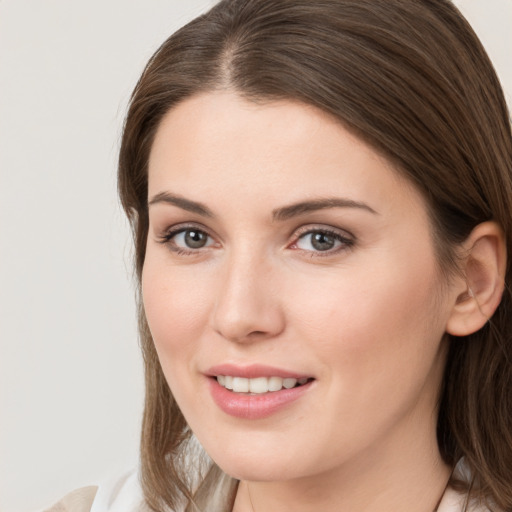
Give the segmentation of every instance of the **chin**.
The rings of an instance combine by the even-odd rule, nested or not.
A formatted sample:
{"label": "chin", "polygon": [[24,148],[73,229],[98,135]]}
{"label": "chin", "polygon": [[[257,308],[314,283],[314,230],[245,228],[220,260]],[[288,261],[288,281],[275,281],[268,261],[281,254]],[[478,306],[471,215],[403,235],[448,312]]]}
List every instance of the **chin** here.
{"label": "chin", "polygon": [[[226,450],[221,453],[212,453],[210,456],[215,462],[225,473],[234,478],[239,480],[256,481],[276,481],[289,480],[305,476],[308,472],[304,465],[304,458],[295,456],[290,459],[289,454],[275,450],[267,450],[263,449],[251,451],[240,450],[233,446],[233,450]],[[297,450],[297,454],[302,451]]]}
{"label": "chin", "polygon": [[272,467],[272,465],[265,467],[261,467],[261,464],[256,465],[248,461],[237,461],[231,463],[229,462],[225,464],[218,464],[221,469],[227,474],[233,478],[240,480],[265,482],[274,481],[280,481],[293,479],[299,477],[299,475],[291,473],[290,468],[276,467]]}

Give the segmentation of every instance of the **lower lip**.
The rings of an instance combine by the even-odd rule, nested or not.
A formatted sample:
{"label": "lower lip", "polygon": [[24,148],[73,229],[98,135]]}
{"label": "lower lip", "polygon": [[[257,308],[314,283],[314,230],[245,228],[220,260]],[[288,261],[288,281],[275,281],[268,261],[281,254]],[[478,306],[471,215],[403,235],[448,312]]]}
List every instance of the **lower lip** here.
{"label": "lower lip", "polygon": [[209,378],[210,384],[210,391],[214,401],[221,410],[227,414],[239,418],[252,420],[265,418],[287,407],[288,405],[302,397],[310,388],[313,380],[303,385],[289,389],[283,389],[279,391],[257,394],[250,394],[236,393],[225,388],[218,383],[216,379]]}

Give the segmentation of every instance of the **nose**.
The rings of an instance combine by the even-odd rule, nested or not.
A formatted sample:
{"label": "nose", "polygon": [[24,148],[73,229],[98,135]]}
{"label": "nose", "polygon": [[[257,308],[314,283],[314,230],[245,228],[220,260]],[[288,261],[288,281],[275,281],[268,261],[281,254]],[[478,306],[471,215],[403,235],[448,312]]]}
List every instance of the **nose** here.
{"label": "nose", "polygon": [[268,339],[277,336],[285,329],[285,319],[278,288],[278,284],[274,278],[276,271],[263,255],[237,253],[227,260],[221,274],[221,281],[213,312],[213,329],[226,339],[238,343],[245,343]]}

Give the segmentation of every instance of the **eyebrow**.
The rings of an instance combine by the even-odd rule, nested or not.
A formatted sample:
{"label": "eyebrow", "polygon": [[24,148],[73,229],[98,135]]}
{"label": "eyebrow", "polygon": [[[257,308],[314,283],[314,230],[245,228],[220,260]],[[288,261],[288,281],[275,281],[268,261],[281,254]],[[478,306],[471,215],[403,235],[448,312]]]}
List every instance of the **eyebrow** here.
{"label": "eyebrow", "polygon": [[[355,208],[364,210],[376,215],[379,215],[375,210],[365,203],[345,198],[322,198],[313,200],[299,202],[273,210],[272,217],[274,221],[284,221],[303,214],[329,208]],[[161,203],[173,205],[190,212],[198,214],[202,216],[211,218],[215,216],[207,206],[202,203],[190,200],[178,195],[172,194],[168,192],[161,192],[152,197],[148,202],[148,206]]]}
{"label": "eyebrow", "polygon": [[274,210],[272,214],[274,221],[282,221],[307,213],[319,210],[331,208],[355,208],[364,210],[376,215],[379,213],[365,203],[345,198],[325,198],[301,202],[290,205]]}
{"label": "eyebrow", "polygon": [[148,206],[161,203],[173,205],[190,212],[198,214],[205,217],[214,217],[212,211],[206,206],[204,204],[187,199],[181,196],[175,195],[168,192],[161,192],[152,197],[148,203]]}

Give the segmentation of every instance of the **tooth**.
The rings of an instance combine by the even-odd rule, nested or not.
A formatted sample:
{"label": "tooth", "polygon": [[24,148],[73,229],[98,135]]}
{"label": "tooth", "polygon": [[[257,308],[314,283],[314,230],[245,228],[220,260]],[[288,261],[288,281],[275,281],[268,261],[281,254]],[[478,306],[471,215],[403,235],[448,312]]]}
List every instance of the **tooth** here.
{"label": "tooth", "polygon": [[235,377],[233,379],[233,388],[232,388],[234,392],[243,393],[245,393],[249,392],[249,378]]}
{"label": "tooth", "polygon": [[290,389],[294,387],[298,384],[302,385],[307,383],[309,379],[305,377],[299,379],[291,378],[269,377],[271,378],[259,377],[250,379],[248,378],[218,375],[216,378],[219,384],[229,390],[240,393],[249,393],[262,394],[268,392],[273,392],[281,390],[283,388]]}
{"label": "tooth", "polygon": [[293,378],[286,378],[284,379],[283,380],[283,385],[286,389],[290,389],[294,387],[297,383],[297,379]]}
{"label": "tooth", "polygon": [[268,390],[271,391],[278,391],[282,388],[283,384],[283,379],[279,377],[270,377],[268,380]]}
{"label": "tooth", "polygon": [[265,377],[260,377],[258,378],[253,378],[249,379],[249,391],[252,393],[264,393],[268,392],[269,389],[268,384],[268,379]]}

